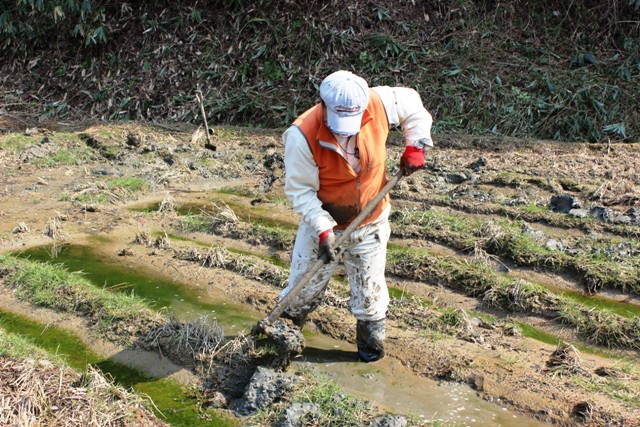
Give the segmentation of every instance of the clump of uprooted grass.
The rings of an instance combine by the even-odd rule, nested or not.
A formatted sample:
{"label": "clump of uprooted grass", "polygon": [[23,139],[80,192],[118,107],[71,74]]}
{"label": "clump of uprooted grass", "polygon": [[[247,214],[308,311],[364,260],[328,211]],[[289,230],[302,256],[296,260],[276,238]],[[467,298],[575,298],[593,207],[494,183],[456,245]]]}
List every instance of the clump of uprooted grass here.
{"label": "clump of uprooted grass", "polygon": [[580,353],[576,347],[568,343],[561,342],[546,362],[547,372],[551,373],[554,376],[573,375],[584,374],[586,371],[584,367]]}
{"label": "clump of uprooted grass", "polygon": [[388,252],[387,273],[419,281],[441,284],[462,291],[467,295],[480,298],[486,305],[510,312],[529,313],[560,321],[571,326],[589,342],[599,345],[631,349],[640,349],[640,319],[636,317],[626,318],[604,309],[580,305],[561,295],[553,294],[544,287],[519,279],[513,280],[496,273],[489,265],[467,260],[462,260],[452,257],[434,256],[423,250],[417,249],[402,249],[390,247]]}
{"label": "clump of uprooted grass", "polygon": [[[549,268],[558,271],[577,273],[587,290],[594,292],[604,287],[640,294],[640,270],[637,264],[637,256],[630,256],[623,259],[617,258],[608,251],[598,250],[604,243],[593,239],[584,239],[581,247],[574,248],[571,252],[552,249],[545,245],[546,238],[538,233],[524,222],[504,220],[499,222],[482,220],[434,210],[415,212],[404,211],[394,215],[393,221],[399,225],[394,228],[394,233],[403,237],[424,238],[435,240],[460,250],[471,252],[481,249],[492,255],[502,256],[511,260],[518,265]],[[639,244],[634,240],[634,246]]]}
{"label": "clump of uprooted grass", "polygon": [[35,305],[49,308],[59,311],[77,314],[85,317],[110,339],[119,340],[126,340],[160,321],[160,315],[148,307],[143,299],[130,294],[116,293],[95,286],[79,272],[70,272],[60,265],[32,261],[25,259],[19,259],[9,255],[0,255],[0,276],[4,285],[14,290],[16,296]]}
{"label": "clump of uprooted grass", "polygon": [[202,316],[194,320],[186,322],[179,321],[172,313],[163,324],[150,330],[141,340],[144,346],[153,348],[173,360],[188,366],[196,362],[207,363],[210,370],[215,355],[225,342],[225,337],[223,329],[215,320],[210,321],[208,316]]}

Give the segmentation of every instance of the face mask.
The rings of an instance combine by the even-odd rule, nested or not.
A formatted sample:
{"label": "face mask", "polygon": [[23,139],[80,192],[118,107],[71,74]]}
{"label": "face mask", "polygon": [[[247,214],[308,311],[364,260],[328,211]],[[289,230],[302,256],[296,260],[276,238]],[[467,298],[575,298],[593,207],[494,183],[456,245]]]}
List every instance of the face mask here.
{"label": "face mask", "polygon": [[335,129],[329,128],[335,135],[338,135],[344,137],[350,137],[357,134],[357,131],[356,133],[344,132],[340,132],[333,130]]}

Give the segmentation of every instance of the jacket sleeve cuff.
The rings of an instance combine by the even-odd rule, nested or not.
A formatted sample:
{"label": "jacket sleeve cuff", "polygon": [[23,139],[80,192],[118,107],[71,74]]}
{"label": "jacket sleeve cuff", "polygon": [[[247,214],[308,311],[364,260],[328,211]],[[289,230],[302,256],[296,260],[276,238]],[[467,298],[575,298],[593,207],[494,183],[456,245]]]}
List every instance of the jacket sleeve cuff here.
{"label": "jacket sleeve cuff", "polygon": [[337,224],[327,212],[326,215],[323,215],[316,219],[312,225],[318,235],[325,230],[333,229]]}
{"label": "jacket sleeve cuff", "polygon": [[412,146],[419,149],[423,149],[425,150],[429,149],[433,147],[433,143],[431,139],[426,138],[422,138],[422,139],[417,140],[410,143],[407,143],[406,146]]}

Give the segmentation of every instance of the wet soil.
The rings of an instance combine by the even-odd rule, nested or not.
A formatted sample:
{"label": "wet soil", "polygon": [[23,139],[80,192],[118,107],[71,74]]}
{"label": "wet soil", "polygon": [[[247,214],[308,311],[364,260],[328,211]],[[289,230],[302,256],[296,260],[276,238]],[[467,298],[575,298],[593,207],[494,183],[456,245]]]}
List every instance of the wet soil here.
{"label": "wet soil", "polygon": [[[246,253],[287,263],[291,248],[250,233],[227,233],[187,232],[180,228],[180,215],[174,210],[146,212],[138,208],[171,199],[185,205],[190,203],[232,207],[236,225],[260,218],[295,229],[297,218],[283,196],[282,148],[278,131],[217,128],[213,138],[218,151],[205,150],[194,129],[131,123],[119,125],[94,123],[71,127],[57,123],[41,124],[27,133],[22,122],[4,126],[14,132],[0,137],[0,250],[5,253],[48,244],[90,244],[135,269],[174,278],[215,299],[223,297],[247,308],[259,320],[274,306],[280,288],[269,281],[221,268],[210,268],[178,254],[196,250],[204,252],[218,246],[234,250],[228,254]],[[542,316],[502,312],[486,306],[478,299],[432,281],[412,281],[388,272],[389,285],[404,294],[392,304],[387,333],[387,357],[402,364],[416,376],[470,385],[480,397],[531,418],[557,425],[640,426],[640,405],[579,384],[599,382],[598,370],[630,363],[636,369],[637,351],[630,349],[602,349],[580,352],[581,373],[561,374],[548,368],[560,340],[581,344],[579,332]],[[598,146],[537,141],[507,141],[488,139],[442,138],[441,144],[429,154],[429,168],[401,181],[392,198],[394,209],[416,211],[438,205],[461,216],[481,214],[499,220],[507,217],[519,203],[543,206],[539,229],[549,233],[548,206],[551,196],[565,193],[581,200],[584,207],[605,206],[613,217],[623,215],[638,204],[640,152],[635,145]],[[311,317],[307,328],[331,338],[354,343],[356,322],[347,310],[344,284],[333,283],[325,302]],[[553,238],[575,239],[585,233],[638,235],[640,228],[636,223],[622,224],[594,219],[581,227],[553,226]],[[465,319],[454,333],[434,333],[420,321],[448,309],[463,310]],[[441,242],[395,236],[390,243],[401,246],[427,248],[445,256],[470,257],[469,253]],[[505,326],[510,320],[528,324],[559,337],[552,344],[529,338]],[[59,152],[72,149],[87,150],[89,158],[70,164],[44,162]],[[38,318],[38,312],[5,292],[1,293],[2,307]],[[126,191],[110,185],[115,178],[142,178],[148,185],[143,191]],[[608,290],[612,299],[637,304],[637,296],[617,290]],[[582,292],[580,282],[565,276],[556,285]],[[390,164],[397,164],[400,152],[398,136],[390,144]],[[82,322],[64,316],[55,320],[82,331]],[[108,352],[109,345],[93,338],[86,343]],[[558,223],[565,221],[569,214],[552,212]],[[168,236],[168,244],[154,244],[155,236]],[[483,321],[485,315],[495,316],[499,322],[490,325]],[[511,260],[494,258],[498,270]],[[531,211],[521,213],[536,228]],[[151,236],[148,244],[140,244],[140,235]],[[640,380],[633,374],[626,378],[636,386]],[[100,193],[107,198],[81,197]],[[556,274],[538,269],[535,274]],[[524,270],[517,273],[534,278]],[[134,358],[147,356],[132,352]]]}

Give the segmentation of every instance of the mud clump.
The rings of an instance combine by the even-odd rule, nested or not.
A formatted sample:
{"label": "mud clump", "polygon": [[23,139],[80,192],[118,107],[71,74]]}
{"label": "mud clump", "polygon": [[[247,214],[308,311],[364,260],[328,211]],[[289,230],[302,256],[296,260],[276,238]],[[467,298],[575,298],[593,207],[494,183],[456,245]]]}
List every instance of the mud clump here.
{"label": "mud clump", "polygon": [[259,366],[253,375],[242,397],[229,403],[229,407],[237,416],[245,416],[253,414],[262,409],[268,408],[275,402],[279,400],[292,391],[297,381],[296,377],[290,374],[275,371],[271,369]]}
{"label": "mud clump", "polygon": [[301,354],[305,346],[303,335],[299,329],[291,326],[283,320],[278,320],[271,324],[264,321],[261,321],[255,330],[255,332],[260,332],[265,334],[276,343],[279,353],[284,356],[289,357]]}

